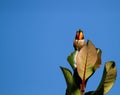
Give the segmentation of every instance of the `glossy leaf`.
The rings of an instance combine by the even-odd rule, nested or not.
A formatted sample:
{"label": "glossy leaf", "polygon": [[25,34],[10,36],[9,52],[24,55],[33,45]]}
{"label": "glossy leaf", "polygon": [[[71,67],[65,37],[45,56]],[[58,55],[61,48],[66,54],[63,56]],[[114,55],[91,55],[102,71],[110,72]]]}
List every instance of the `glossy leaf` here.
{"label": "glossy leaf", "polygon": [[86,92],[85,95],[93,95],[91,94],[95,91],[88,91],[90,92]]}
{"label": "glossy leaf", "polygon": [[69,55],[67,59],[69,63],[73,69],[73,71],[76,67],[75,56],[76,58],[77,51],[72,52],[70,55]]}
{"label": "glossy leaf", "polygon": [[60,67],[64,75],[66,82],[67,86],[69,86],[70,87],[73,83],[74,82],[73,79],[71,71],[69,69],[62,67]]}
{"label": "glossy leaf", "polygon": [[101,90],[94,91],[90,91],[85,93],[85,95],[105,95],[103,93],[103,89],[99,89]]}
{"label": "glossy leaf", "polygon": [[101,63],[101,56],[102,52],[101,49],[97,48],[96,51],[97,49],[97,60],[94,66],[94,71],[100,67]]}
{"label": "glossy leaf", "polygon": [[117,72],[115,64],[115,62],[111,61],[107,62],[106,62],[103,74],[101,82],[97,90],[95,91],[101,91],[102,88],[104,93],[104,94],[108,93],[108,92],[112,87],[116,79]]}
{"label": "glossy leaf", "polygon": [[69,69],[62,67],[60,67],[64,75],[66,82],[67,86],[66,95],[81,95],[80,92],[80,90],[78,86],[76,85],[73,77],[72,74]]}
{"label": "glossy leaf", "polygon": [[79,76],[77,71],[77,67],[74,71],[73,78],[74,76],[74,80],[77,86],[80,87],[81,83],[82,85],[82,80]]}
{"label": "glossy leaf", "polygon": [[83,46],[83,48],[81,48],[80,52],[78,52],[76,57],[77,71],[82,80],[85,79],[86,80],[89,76],[93,74],[94,71],[93,71],[95,63],[96,63],[97,58],[97,54],[95,46],[93,45],[91,41],[88,41],[87,45]]}
{"label": "glossy leaf", "polygon": [[101,56],[102,52],[101,49],[97,48],[96,47],[97,55],[97,60],[95,64],[93,69],[93,73],[87,78],[86,83],[87,81],[94,73],[100,66],[101,64]]}
{"label": "glossy leaf", "polygon": [[67,88],[66,93],[65,95],[81,95],[80,90],[79,88],[75,88],[71,89]]}

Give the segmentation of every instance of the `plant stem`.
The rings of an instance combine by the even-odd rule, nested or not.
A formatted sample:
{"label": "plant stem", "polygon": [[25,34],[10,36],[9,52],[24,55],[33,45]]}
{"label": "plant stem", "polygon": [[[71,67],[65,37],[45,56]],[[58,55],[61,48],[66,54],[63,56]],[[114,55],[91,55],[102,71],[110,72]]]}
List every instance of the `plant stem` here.
{"label": "plant stem", "polygon": [[85,89],[85,80],[82,81],[81,90],[81,95],[84,95]]}
{"label": "plant stem", "polygon": [[84,92],[82,92],[81,95],[84,95]]}

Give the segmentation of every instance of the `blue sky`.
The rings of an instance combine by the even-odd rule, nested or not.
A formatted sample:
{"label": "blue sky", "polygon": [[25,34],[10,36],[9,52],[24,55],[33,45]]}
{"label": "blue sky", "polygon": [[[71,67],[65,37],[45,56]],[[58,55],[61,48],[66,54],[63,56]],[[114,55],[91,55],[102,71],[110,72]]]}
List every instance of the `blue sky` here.
{"label": "blue sky", "polygon": [[73,41],[75,34],[78,29],[82,29],[84,32],[86,40],[90,40],[94,43],[96,47],[102,48],[102,65],[88,82],[87,86],[86,91],[95,90],[99,84],[102,74],[104,65],[106,61],[114,60],[116,63],[118,72],[117,79],[115,84],[108,94],[109,95],[116,95],[119,91],[119,87],[120,87],[119,83],[120,75],[119,77],[120,67],[120,49],[119,51],[120,43],[120,12],[120,1],[118,0],[59,0],[1,0],[0,3],[0,95],[64,95],[66,87],[65,81],[61,71],[60,70],[59,66],[64,66],[70,69],[72,69],[67,62],[67,57],[73,50]]}

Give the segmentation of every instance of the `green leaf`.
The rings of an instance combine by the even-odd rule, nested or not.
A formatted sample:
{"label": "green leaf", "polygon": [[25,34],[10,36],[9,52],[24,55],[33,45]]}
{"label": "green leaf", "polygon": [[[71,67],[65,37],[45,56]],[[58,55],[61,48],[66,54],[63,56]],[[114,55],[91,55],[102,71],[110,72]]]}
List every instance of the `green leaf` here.
{"label": "green leaf", "polygon": [[67,86],[70,87],[72,86],[74,81],[73,80],[72,74],[70,70],[66,68],[62,67],[60,67],[64,75],[66,82]]}
{"label": "green leaf", "polygon": [[81,49],[77,54],[76,59],[77,71],[82,80],[85,79],[85,80],[94,73],[94,69],[93,71],[94,67],[94,66],[96,62],[97,58],[97,54],[95,46],[93,45],[91,41],[88,41],[87,45],[83,46],[83,48],[81,48]]}
{"label": "green leaf", "polygon": [[78,87],[80,87],[81,83],[82,85],[82,80],[79,76],[77,71],[77,67],[74,71],[73,77],[75,82]]}
{"label": "green leaf", "polygon": [[[116,79],[117,74],[116,65],[115,67],[115,62],[111,61],[107,62],[106,62],[103,74],[102,79],[100,83],[100,84],[95,92],[95,93],[98,92],[98,93],[103,89],[104,94],[108,93],[108,92],[112,87]],[[94,95],[94,94],[93,93],[93,95]]]}
{"label": "green leaf", "polygon": [[80,90],[78,87],[77,89],[76,89],[71,93],[73,94],[67,94],[70,95],[81,95]]}
{"label": "green leaf", "polygon": [[95,91],[88,91],[90,92],[86,92],[85,95],[90,95]]}
{"label": "green leaf", "polygon": [[76,68],[76,64],[75,59],[77,52],[78,51],[75,51],[73,52],[69,55],[67,59],[73,70]]}
{"label": "green leaf", "polygon": [[79,88],[75,89],[74,90],[70,89],[67,88],[66,93],[65,95],[81,95],[80,90]]}
{"label": "green leaf", "polygon": [[85,93],[85,95],[103,95],[103,90],[101,89],[97,91],[90,91]]}
{"label": "green leaf", "polygon": [[74,80],[74,76],[73,78],[72,74],[69,69],[62,67],[60,67],[64,75],[66,82],[67,86],[66,95],[81,95],[79,87],[77,86]]}
{"label": "green leaf", "polygon": [[101,63],[101,56],[102,52],[101,49],[97,48],[96,51],[97,49],[97,60],[94,66],[94,71],[100,67]]}
{"label": "green leaf", "polygon": [[101,56],[102,52],[101,49],[97,48],[96,47],[97,55],[97,60],[95,64],[93,69],[93,73],[87,78],[86,83],[88,80],[94,73],[100,66],[101,64]]}

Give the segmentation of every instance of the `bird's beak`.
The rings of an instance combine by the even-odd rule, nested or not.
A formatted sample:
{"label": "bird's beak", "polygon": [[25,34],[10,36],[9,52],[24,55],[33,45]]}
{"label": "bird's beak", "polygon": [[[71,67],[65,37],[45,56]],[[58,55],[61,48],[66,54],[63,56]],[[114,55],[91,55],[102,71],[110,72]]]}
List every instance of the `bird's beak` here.
{"label": "bird's beak", "polygon": [[79,40],[83,40],[84,39],[84,35],[83,32],[80,32],[79,36]]}

